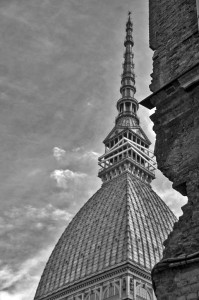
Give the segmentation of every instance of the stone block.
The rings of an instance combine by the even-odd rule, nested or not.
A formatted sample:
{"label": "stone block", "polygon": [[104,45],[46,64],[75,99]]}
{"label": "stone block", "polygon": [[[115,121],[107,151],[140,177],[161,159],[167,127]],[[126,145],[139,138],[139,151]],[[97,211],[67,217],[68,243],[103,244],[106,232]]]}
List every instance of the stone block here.
{"label": "stone block", "polygon": [[199,48],[198,41],[199,37],[198,32],[198,25],[196,7],[196,0],[182,1],[178,1],[172,0],[168,1],[162,0],[149,0],[149,6],[150,12],[149,16],[150,46],[152,50],[155,50],[152,79],[151,90],[154,92],[182,73],[194,64],[199,59],[198,46]]}
{"label": "stone block", "polygon": [[183,287],[188,285],[189,283],[189,281],[187,280],[179,280],[181,281],[177,282],[177,287]]}
{"label": "stone block", "polygon": [[197,292],[199,291],[199,282],[194,282],[193,284],[191,280],[190,279],[191,290]]}
{"label": "stone block", "polygon": [[162,300],[177,300],[177,299],[174,295],[169,294],[161,296],[160,300],[161,299]]}
{"label": "stone block", "polygon": [[197,293],[192,293],[187,296],[187,300],[198,300],[199,299]]}
{"label": "stone block", "polygon": [[186,300],[186,297],[184,296],[180,296],[175,299],[177,300]]}

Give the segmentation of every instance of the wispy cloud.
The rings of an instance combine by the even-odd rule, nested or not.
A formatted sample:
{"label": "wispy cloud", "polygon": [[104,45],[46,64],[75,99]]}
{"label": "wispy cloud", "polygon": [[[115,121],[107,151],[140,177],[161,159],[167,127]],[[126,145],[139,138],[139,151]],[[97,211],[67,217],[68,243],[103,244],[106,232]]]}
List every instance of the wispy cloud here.
{"label": "wispy cloud", "polygon": [[35,256],[26,260],[22,263],[18,269],[13,269],[12,267],[8,266],[3,267],[0,272],[1,283],[0,288],[1,289],[0,294],[0,299],[5,300],[13,300],[20,299],[18,300],[28,299],[32,299],[35,293],[36,287],[39,277],[37,274],[37,270],[40,270],[45,263],[49,256],[51,251],[52,251],[52,247],[48,247],[47,249],[37,252]]}
{"label": "wispy cloud", "polygon": [[53,154],[55,158],[59,161],[63,159],[65,157],[66,153],[66,151],[65,150],[58,147],[54,147],[53,150]]}
{"label": "wispy cloud", "polygon": [[[79,146],[72,149],[65,149],[57,147],[53,147],[53,155],[56,160],[58,164],[57,169],[52,172],[51,173],[51,178],[57,179],[58,186],[63,187],[61,188],[66,188],[67,184],[66,183],[67,180],[77,178],[83,177],[87,174],[88,176],[91,175],[92,170],[96,172],[95,173],[96,175],[97,160],[100,155],[101,154],[91,149],[87,149],[83,146]],[[69,170],[73,169],[77,170],[79,170],[75,172]]]}
{"label": "wispy cloud", "polygon": [[82,160],[92,159],[96,160],[100,155],[101,154],[91,150],[89,151],[84,151],[84,149],[83,149],[79,147],[80,148],[76,148],[71,151],[78,153],[77,154],[76,156],[78,160],[84,159]]}
{"label": "wispy cloud", "polygon": [[86,177],[87,175],[83,173],[75,172],[74,172],[70,170],[54,170],[51,174],[51,178],[55,179],[58,187],[65,189],[69,188],[68,187],[69,182],[74,181],[76,183],[78,183],[79,180]]}
{"label": "wispy cloud", "polygon": [[[40,276],[38,272],[41,272],[51,252],[55,242],[53,237],[54,241],[48,244],[47,248],[43,247],[39,244],[40,238],[33,236],[39,232],[39,234],[43,240],[44,238],[43,234],[50,237],[54,231],[53,229],[58,230],[61,234],[59,226],[61,225],[61,230],[63,228],[63,224],[67,224],[71,220],[72,216],[71,214],[64,210],[56,208],[52,205],[48,203],[47,207],[40,209],[30,206],[24,207],[23,212],[19,209],[16,208],[7,213],[4,220],[1,220],[1,225],[5,224],[6,226],[9,220],[15,220],[15,228],[5,226],[4,231],[6,236],[10,236],[10,242],[15,242],[15,258],[12,258],[12,264],[9,263],[9,259],[6,261],[0,260],[0,291],[0,299],[15,299],[14,296],[19,297],[19,299],[28,299],[28,295],[34,293]],[[21,243],[21,247],[23,247],[24,254],[21,260],[18,252],[19,250],[19,243]],[[1,254],[5,250],[6,244],[1,243]],[[16,234],[16,239],[13,235],[15,230]],[[28,230],[24,229],[30,224]],[[30,252],[28,256],[26,252]],[[28,243],[25,246],[24,242]],[[10,249],[6,250],[10,252]]]}

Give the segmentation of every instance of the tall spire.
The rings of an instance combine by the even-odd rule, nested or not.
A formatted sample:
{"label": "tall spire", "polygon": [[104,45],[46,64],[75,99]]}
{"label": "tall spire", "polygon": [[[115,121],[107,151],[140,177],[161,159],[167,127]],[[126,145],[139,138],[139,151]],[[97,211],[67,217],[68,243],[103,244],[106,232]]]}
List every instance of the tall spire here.
{"label": "tall spire", "polygon": [[[134,45],[133,37],[132,36],[133,26],[130,15],[131,13],[130,11],[128,20],[126,24],[126,38],[124,42],[125,49],[124,58],[123,71],[121,85],[121,92],[122,96],[126,96],[125,91],[128,92],[126,91],[130,92],[129,95],[129,96],[134,97],[135,91],[136,93],[135,85],[135,81],[134,66],[133,59],[134,55],[132,49]],[[126,89],[130,87],[130,91]]]}
{"label": "tall spire", "polygon": [[126,25],[126,37],[124,43],[125,50],[124,55],[123,72],[121,76],[121,87],[120,89],[121,97],[117,102],[118,115],[115,120],[115,126],[104,141],[105,147],[105,154],[99,157],[99,164],[101,168],[98,175],[102,180],[104,182],[108,181],[114,177],[126,171],[128,171],[146,183],[150,184],[150,183],[155,177],[154,173],[156,163],[155,161],[153,152],[149,150],[150,141],[142,129],[139,124],[139,120],[137,113],[139,106],[138,102],[134,96],[136,91],[135,84],[135,78],[133,58],[134,58],[133,49],[134,43],[132,34],[133,30],[133,26],[131,18],[131,11],[128,14],[128,19]]}
{"label": "tall spire", "polygon": [[118,116],[116,120],[116,124],[120,117],[127,116],[135,117],[134,118],[134,122],[139,124],[139,120],[136,114],[138,109],[138,103],[136,99],[134,97],[136,91],[135,84],[135,79],[134,66],[133,57],[134,59],[133,49],[134,43],[132,34],[133,30],[133,25],[131,19],[131,12],[128,13],[129,16],[126,25],[126,37],[124,43],[125,49],[124,56],[123,71],[122,75],[120,92],[122,97],[121,98],[117,103]]}

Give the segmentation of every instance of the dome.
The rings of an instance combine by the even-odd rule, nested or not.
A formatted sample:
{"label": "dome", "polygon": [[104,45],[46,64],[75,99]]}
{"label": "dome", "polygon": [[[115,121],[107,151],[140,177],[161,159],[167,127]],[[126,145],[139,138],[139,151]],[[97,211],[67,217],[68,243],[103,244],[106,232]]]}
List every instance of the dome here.
{"label": "dome", "polygon": [[117,127],[126,127],[124,128],[131,127],[139,127],[138,120],[128,116],[122,116],[124,117],[120,117],[117,121]]}
{"label": "dome", "polygon": [[157,194],[152,190],[151,186],[133,175],[127,171],[110,180],[102,184],[102,186],[87,202],[76,215],[65,230],[54,249],[46,265],[37,290],[35,300],[43,299],[47,296],[58,292],[84,280],[126,264],[131,264],[137,272],[149,274],[155,263],[161,259],[163,247],[163,242],[167,237],[172,228],[176,218],[170,210]]}

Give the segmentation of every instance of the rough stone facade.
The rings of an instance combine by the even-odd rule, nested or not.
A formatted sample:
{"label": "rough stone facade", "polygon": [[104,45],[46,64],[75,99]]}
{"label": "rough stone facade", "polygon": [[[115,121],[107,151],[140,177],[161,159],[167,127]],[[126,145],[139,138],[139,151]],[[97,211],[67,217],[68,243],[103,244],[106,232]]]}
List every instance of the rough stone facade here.
{"label": "rough stone facade", "polygon": [[194,0],[169,0],[149,0],[150,8],[150,47],[154,50],[152,82],[150,87],[153,94],[141,102],[148,108],[156,107],[156,111],[151,117],[156,135],[156,142],[155,151],[158,167],[169,180],[173,181],[173,187],[182,194],[188,196],[188,203],[182,208],[183,214],[175,225],[173,231],[165,242],[164,259],[154,267],[152,274],[154,289],[158,300],[194,300],[199,299],[199,37],[197,13],[198,1]]}
{"label": "rough stone facade", "polygon": [[163,173],[167,177],[174,183],[174,187],[184,195],[186,195],[186,183],[190,176],[189,171],[197,167],[199,160],[199,103],[198,99],[199,91],[199,86],[193,86],[195,87],[188,86],[183,82],[187,79],[190,80],[192,74],[194,78],[198,76],[199,64],[197,66],[168,85],[163,89],[159,91],[151,97],[151,102],[152,100],[157,109],[155,114],[150,117],[154,123],[154,130],[157,136],[156,142],[155,153],[158,163],[158,167]]}
{"label": "rough stone facade", "polygon": [[153,66],[152,83],[150,87],[153,92],[157,90],[170,81],[175,78],[183,72],[187,70],[199,60],[199,45],[198,43],[199,37],[197,17],[196,0],[149,0],[150,16],[150,47],[155,50],[153,60]]}

